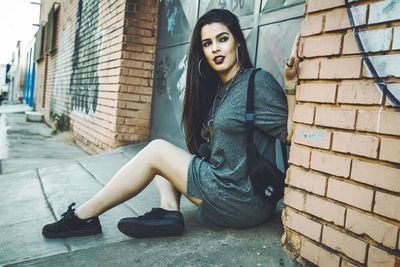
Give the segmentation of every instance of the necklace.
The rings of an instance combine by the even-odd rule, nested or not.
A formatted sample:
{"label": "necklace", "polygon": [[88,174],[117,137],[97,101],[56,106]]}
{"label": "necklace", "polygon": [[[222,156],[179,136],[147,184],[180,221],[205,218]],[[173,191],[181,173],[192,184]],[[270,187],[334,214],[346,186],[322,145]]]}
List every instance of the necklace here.
{"label": "necklace", "polygon": [[[236,71],[232,79],[226,83],[226,84],[221,87],[221,82],[219,82],[216,95],[214,99],[211,111],[211,117],[208,121],[207,124],[209,125],[211,120],[211,124],[212,124],[215,112],[217,99],[218,97],[221,98],[221,99],[218,104],[219,107],[222,104],[226,97],[228,93],[235,81],[239,73],[243,72],[242,71],[241,67],[239,66]],[[223,92],[222,99],[220,94],[221,88],[224,89]]]}
{"label": "necklace", "polygon": [[[207,124],[203,124],[203,126],[200,133],[202,137],[206,142],[200,145],[198,152],[201,158],[207,160],[210,158],[211,151],[210,146],[210,141],[212,136],[213,128],[213,122],[217,99],[221,97],[221,95],[219,95],[221,88],[219,83],[215,97],[212,106],[208,115]],[[222,87],[223,88],[225,89],[221,100],[218,105],[221,105],[235,81],[239,73],[243,71],[239,66],[236,72],[231,80]]]}
{"label": "necklace", "polygon": [[[243,70],[239,65],[232,79],[224,85],[221,88],[221,83],[219,81],[217,92],[213,101],[213,103],[208,115],[207,123],[203,125],[201,132],[201,135],[204,140],[208,143],[209,143],[212,135],[212,132],[214,116],[217,106],[219,106],[222,104],[231,88],[233,85],[237,77]],[[218,98],[222,98],[221,99],[217,105],[217,100]],[[221,95],[221,89],[224,91]]]}

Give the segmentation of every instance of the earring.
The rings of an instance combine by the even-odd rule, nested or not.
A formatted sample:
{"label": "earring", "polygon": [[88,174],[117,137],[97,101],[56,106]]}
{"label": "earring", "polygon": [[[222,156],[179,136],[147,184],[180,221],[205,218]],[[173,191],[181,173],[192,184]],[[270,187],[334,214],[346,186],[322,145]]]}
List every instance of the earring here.
{"label": "earring", "polygon": [[199,76],[203,79],[207,79],[206,75],[203,74],[201,70],[201,65],[204,58],[202,57],[199,61],[198,66],[198,70]]}
{"label": "earring", "polygon": [[239,51],[240,43],[237,47],[237,52],[236,50],[237,54],[236,52],[237,62],[240,66],[241,64],[240,65],[239,55]]}

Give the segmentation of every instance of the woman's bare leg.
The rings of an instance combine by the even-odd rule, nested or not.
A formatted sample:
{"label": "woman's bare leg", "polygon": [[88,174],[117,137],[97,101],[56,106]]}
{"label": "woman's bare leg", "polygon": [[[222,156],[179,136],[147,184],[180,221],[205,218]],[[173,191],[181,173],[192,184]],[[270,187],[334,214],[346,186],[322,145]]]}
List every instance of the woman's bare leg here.
{"label": "woman's bare leg", "polygon": [[179,211],[180,209],[180,202],[181,194],[169,181],[162,177],[157,175],[154,179],[154,181],[160,197],[160,207],[167,210],[172,210]]}
{"label": "woman's bare leg", "polygon": [[[189,164],[192,156],[191,154],[164,140],[155,140],[150,143],[132,159],[118,171],[106,186],[81,206],[75,210],[78,217],[82,219],[97,216],[125,201],[133,197],[143,190],[154,178],[158,174],[166,179],[182,194],[186,195],[187,183],[187,176]],[[201,205],[201,200],[193,197],[187,197],[190,201],[197,205]]]}

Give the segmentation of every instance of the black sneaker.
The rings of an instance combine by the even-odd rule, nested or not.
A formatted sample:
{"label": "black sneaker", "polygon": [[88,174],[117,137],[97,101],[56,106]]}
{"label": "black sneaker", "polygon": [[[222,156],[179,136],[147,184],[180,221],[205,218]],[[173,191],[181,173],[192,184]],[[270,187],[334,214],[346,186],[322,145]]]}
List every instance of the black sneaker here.
{"label": "black sneaker", "polygon": [[146,237],[156,237],[175,236],[182,235],[184,231],[184,221],[182,213],[178,211],[170,211],[160,208],[153,208],[150,212],[138,217],[124,218],[119,221],[118,226],[119,230],[126,235],[133,237],[141,238]]}
{"label": "black sneaker", "polygon": [[74,237],[92,235],[97,234],[102,232],[101,226],[98,217],[93,217],[85,220],[78,218],[75,214],[75,209],[71,208],[76,204],[72,203],[68,208],[66,212],[62,214],[62,218],[57,222],[45,225],[42,230],[42,234],[47,238],[59,238]]}

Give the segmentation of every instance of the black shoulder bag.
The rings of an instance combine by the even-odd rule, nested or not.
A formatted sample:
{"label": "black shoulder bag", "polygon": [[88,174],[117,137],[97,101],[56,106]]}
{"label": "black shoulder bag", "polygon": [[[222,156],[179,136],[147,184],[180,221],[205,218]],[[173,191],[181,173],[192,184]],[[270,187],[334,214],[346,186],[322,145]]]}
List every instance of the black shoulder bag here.
{"label": "black shoulder bag", "polygon": [[[281,172],[274,164],[260,154],[253,140],[254,130],[254,122],[255,118],[254,109],[254,77],[256,72],[261,69],[255,69],[250,75],[248,86],[247,96],[246,119],[247,145],[248,169],[248,174],[254,190],[259,195],[266,200],[276,202],[282,198],[284,194],[285,182],[284,184],[285,177],[285,173]],[[282,141],[281,144],[283,159],[285,166],[285,171],[287,168],[287,153],[286,146]]]}

